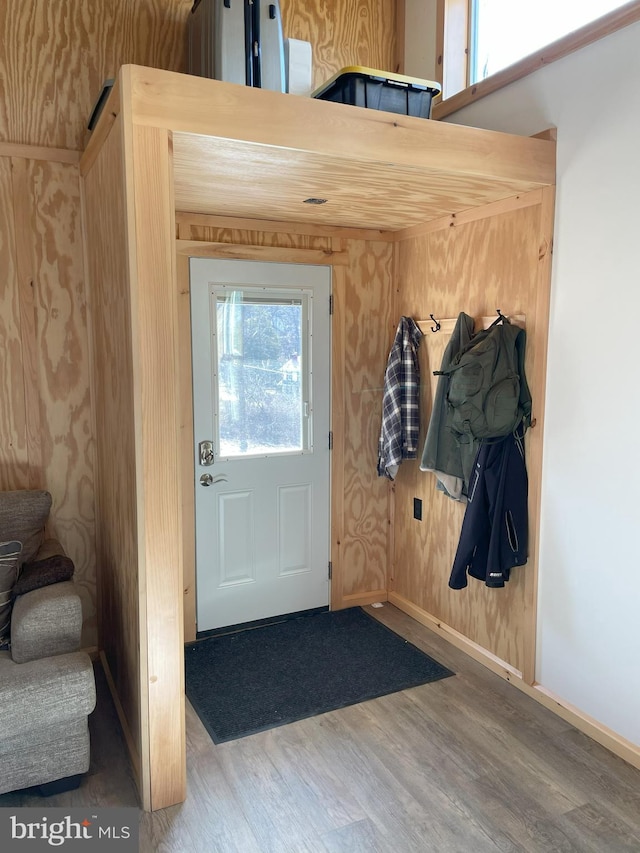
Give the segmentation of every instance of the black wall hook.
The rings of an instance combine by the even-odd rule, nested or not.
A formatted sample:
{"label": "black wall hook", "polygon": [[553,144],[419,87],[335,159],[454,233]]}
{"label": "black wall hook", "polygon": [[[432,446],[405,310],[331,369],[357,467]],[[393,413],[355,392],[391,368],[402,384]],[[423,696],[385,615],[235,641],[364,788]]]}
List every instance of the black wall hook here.
{"label": "black wall hook", "polygon": [[433,314],[429,315],[431,319],[435,324],[436,325],[431,327],[431,331],[435,333],[439,331],[441,327],[441,325],[436,319]]}

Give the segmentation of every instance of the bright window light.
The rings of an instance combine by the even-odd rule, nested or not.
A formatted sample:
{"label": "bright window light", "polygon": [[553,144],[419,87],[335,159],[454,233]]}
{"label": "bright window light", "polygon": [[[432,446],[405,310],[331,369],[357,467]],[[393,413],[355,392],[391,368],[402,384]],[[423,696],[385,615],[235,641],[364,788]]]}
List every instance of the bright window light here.
{"label": "bright window light", "polygon": [[472,28],[470,73],[472,83],[482,80],[584,25],[625,4],[614,0],[472,0]]}

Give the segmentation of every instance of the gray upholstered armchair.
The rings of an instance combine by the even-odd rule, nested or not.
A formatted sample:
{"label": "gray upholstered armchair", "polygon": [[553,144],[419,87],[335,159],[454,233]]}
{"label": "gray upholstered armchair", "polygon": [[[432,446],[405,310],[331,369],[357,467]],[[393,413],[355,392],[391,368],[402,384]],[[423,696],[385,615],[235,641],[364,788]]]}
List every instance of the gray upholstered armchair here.
{"label": "gray upholstered armchair", "polygon": [[[43,540],[52,497],[45,491],[24,490],[0,493],[0,597],[0,641],[4,632],[5,647],[0,656],[0,793],[39,785],[44,794],[76,787],[90,763],[88,716],[95,707],[95,684],[91,661],[87,654],[79,651],[82,626],[81,602],[74,585],[70,580],[55,583],[56,556],[64,553],[56,540]],[[21,588],[30,590],[13,597]]]}

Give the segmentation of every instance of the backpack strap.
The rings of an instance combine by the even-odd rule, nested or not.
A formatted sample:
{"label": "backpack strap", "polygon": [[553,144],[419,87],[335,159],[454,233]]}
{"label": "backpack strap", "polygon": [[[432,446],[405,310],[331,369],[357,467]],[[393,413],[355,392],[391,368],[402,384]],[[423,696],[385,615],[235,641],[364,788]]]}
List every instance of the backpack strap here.
{"label": "backpack strap", "polygon": [[522,422],[524,430],[531,426],[532,399],[525,372],[525,361],[526,333],[524,329],[521,329],[517,335],[515,343],[517,358],[517,364],[520,381],[520,388],[519,405],[523,413]]}

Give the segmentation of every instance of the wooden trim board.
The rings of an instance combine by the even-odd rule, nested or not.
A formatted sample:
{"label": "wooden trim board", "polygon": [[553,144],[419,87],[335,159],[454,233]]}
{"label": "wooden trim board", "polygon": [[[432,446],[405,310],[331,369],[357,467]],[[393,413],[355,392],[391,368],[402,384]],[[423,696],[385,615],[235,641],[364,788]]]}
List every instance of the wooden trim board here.
{"label": "wooden trim board", "polygon": [[75,165],[80,163],[81,152],[72,150],[52,148],[41,146],[26,145],[6,142],[0,142],[0,157],[16,157],[31,160],[38,160]]}
{"label": "wooden trim board", "polygon": [[[529,563],[536,570],[525,574],[525,610],[526,616],[523,639],[523,677],[525,682],[533,684],[535,676],[538,591],[538,574],[542,485],[545,394],[541,394],[533,401],[532,424],[538,427],[529,431],[528,446],[528,464],[531,470],[537,472],[537,476],[529,478],[529,526],[536,534],[529,539]],[[536,302],[534,316],[529,318],[527,337],[534,342],[535,357],[532,374],[529,378],[532,388],[546,388],[548,333],[550,313],[551,269],[553,248],[555,192],[544,189],[540,212],[538,263],[536,274]]]}
{"label": "wooden trim board", "polygon": [[[434,321],[430,319],[426,320],[417,320],[416,323],[424,335],[441,333],[445,335],[452,334],[457,322],[457,318],[444,318],[446,319],[435,318],[440,326],[437,332],[433,332]],[[498,314],[495,315],[482,317],[476,320],[476,330],[483,329],[488,329],[498,318]],[[518,314],[511,315],[506,312],[502,312],[504,316],[508,318],[510,322],[522,328],[526,328],[526,315]]]}
{"label": "wooden trim board", "polygon": [[[88,143],[80,159],[80,169],[81,175],[85,175],[89,172],[122,108],[121,97],[121,84],[119,76],[109,94],[107,102],[92,133]],[[130,116],[130,109],[129,80],[125,78],[123,87],[129,96],[124,99],[124,109],[126,114]]]}
{"label": "wooden trim board", "polygon": [[404,74],[405,64],[405,46],[406,8],[406,4],[405,0],[396,0],[395,34],[396,38],[396,50],[395,73]]}
{"label": "wooden trim board", "polygon": [[370,605],[377,602],[386,602],[388,599],[388,594],[386,589],[379,589],[364,593],[355,593],[342,596],[342,608]]}
{"label": "wooden trim board", "polygon": [[461,227],[466,224],[524,208],[540,204],[542,200],[542,189],[537,189],[530,192],[513,196],[475,208],[470,208],[460,212],[435,219],[425,223],[398,231],[392,233],[392,239],[396,242],[422,236],[437,231],[449,228]]}
{"label": "wooden trim board", "polygon": [[179,373],[180,423],[179,447],[182,488],[182,536],[184,627],[184,643],[195,642],[197,630],[196,613],[195,498],[194,491],[195,469],[193,454],[193,407],[190,288],[189,256],[185,254],[177,254],[177,265]]}
{"label": "wooden trim board", "polygon": [[189,257],[212,258],[221,258],[293,263],[323,265],[344,265],[348,263],[348,254],[343,252],[330,249],[299,249],[286,247],[258,246],[242,244],[185,240],[178,239],[176,243],[176,251],[178,255],[185,255]]}
{"label": "wooden trim board", "polygon": [[243,146],[265,146],[274,151],[303,152],[341,161],[355,161],[363,168],[384,168],[392,151],[395,164],[454,177],[467,175],[492,182],[498,178],[544,185],[553,184],[555,177],[555,153],[546,141],[527,137],[357,108],[315,99],[295,98],[261,89],[259,105],[251,88],[147,67],[128,65],[121,69],[121,79],[130,81],[132,110],[136,124],[166,128],[179,135],[201,136],[242,142]]}
{"label": "wooden trim board", "polygon": [[228,230],[240,230],[267,233],[284,233],[290,235],[302,235],[335,238],[383,241],[392,241],[396,238],[394,232],[378,229],[360,229],[306,222],[293,222],[280,220],[225,216],[221,215],[202,214],[178,211],[176,215],[176,221],[178,228],[184,226],[185,232],[180,232],[179,237],[184,240],[191,240],[190,231],[191,226],[198,227],[207,227]]}
{"label": "wooden trim board", "polygon": [[332,563],[332,577],[330,583],[330,601],[332,610],[343,608],[343,554],[342,543],[344,539],[345,439],[345,385],[344,367],[346,330],[345,325],[345,308],[347,283],[346,268],[342,266],[333,269],[332,278],[333,315],[332,322],[332,368],[331,393],[332,399],[331,428],[333,432],[333,447],[331,453],[331,518],[330,558]]}
{"label": "wooden trim board", "polygon": [[149,774],[150,809],[155,810],[183,801],[186,795],[185,716],[175,711],[184,706],[182,539],[180,511],[181,489],[178,454],[179,427],[177,389],[173,378],[179,376],[175,250],[173,244],[174,216],[171,144],[167,130],[132,126],[132,167],[137,275],[132,281],[132,301],[137,303],[133,318],[134,363],[138,361],[140,411],[138,460],[143,472],[138,484],[141,593],[144,599],[141,615],[141,632],[146,650],[140,685],[144,702],[148,703],[148,750]]}

